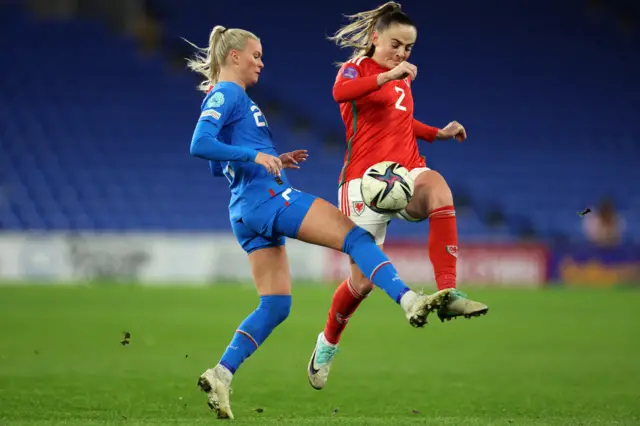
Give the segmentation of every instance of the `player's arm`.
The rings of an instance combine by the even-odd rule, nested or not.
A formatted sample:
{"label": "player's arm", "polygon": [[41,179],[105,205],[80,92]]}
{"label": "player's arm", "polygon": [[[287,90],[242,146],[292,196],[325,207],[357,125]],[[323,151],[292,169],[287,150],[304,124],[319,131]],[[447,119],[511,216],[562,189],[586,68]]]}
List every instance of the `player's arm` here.
{"label": "player's arm", "polygon": [[250,162],[254,161],[258,153],[255,149],[244,147],[224,144],[217,139],[220,129],[221,128],[207,120],[199,120],[197,124],[192,138],[190,150],[190,155],[212,161],[239,161]]}
{"label": "player's arm", "polygon": [[212,161],[236,161],[253,162],[258,154],[256,150],[247,147],[228,145],[222,142],[218,139],[218,135],[225,124],[231,121],[237,97],[237,94],[230,90],[220,89],[222,104],[220,101],[206,105],[201,114],[193,134],[190,149],[190,155]]}
{"label": "player's arm", "polygon": [[[344,69],[340,71],[340,75],[333,86],[333,98],[338,103],[350,102],[364,97],[380,88],[381,84],[378,84],[378,75],[372,75],[364,77],[357,77],[358,74],[355,67],[346,66]],[[355,75],[355,77],[350,76]]]}
{"label": "player's arm", "polygon": [[413,123],[414,133],[416,138],[432,142],[437,139],[438,139],[443,135],[441,130],[435,127],[430,126],[419,121],[414,118]]}
{"label": "player's arm", "polygon": [[382,86],[390,81],[403,79],[409,76],[413,81],[417,74],[417,68],[413,65],[406,62],[403,62],[391,70],[374,75],[361,77],[361,66],[357,66],[357,62],[347,62],[341,69],[334,85],[333,92],[334,99],[339,103],[349,102],[363,97],[377,90]]}
{"label": "player's arm", "polygon": [[417,138],[432,142],[435,140],[445,140],[453,138],[461,142],[465,140],[467,136],[465,128],[456,121],[450,123],[442,129],[441,129],[427,125],[415,119],[414,120],[414,133]]}
{"label": "player's arm", "polygon": [[338,103],[344,103],[359,99],[379,89],[382,85],[378,81],[381,74],[361,77],[361,68],[354,63],[347,63],[340,69],[339,74],[333,87],[333,94],[334,100]]}

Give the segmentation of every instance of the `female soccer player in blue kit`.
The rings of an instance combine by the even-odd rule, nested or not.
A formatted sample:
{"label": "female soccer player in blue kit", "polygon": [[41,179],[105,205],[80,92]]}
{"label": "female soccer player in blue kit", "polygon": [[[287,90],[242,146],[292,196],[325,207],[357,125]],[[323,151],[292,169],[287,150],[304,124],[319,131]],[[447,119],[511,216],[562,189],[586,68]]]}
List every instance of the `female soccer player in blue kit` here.
{"label": "female soccer player in blue kit", "polygon": [[216,26],[211,32],[208,46],[188,62],[190,68],[207,77],[200,87],[206,94],[191,142],[191,155],[208,160],[213,175],[227,177],[231,191],[229,208],[231,225],[236,238],[248,255],[253,277],[260,299],[259,306],[240,324],[219,363],[202,374],[198,381],[199,387],[207,393],[209,406],[216,411],[219,418],[233,418],[229,399],[230,383],[239,366],[260,346],[275,328],[287,318],[291,304],[291,281],[285,245],[286,237],[342,251],[350,256],[371,281],[402,307],[410,324],[415,327],[424,327],[429,313],[447,304],[451,290],[447,288],[432,295],[416,294],[399,278],[393,265],[376,245],[371,234],[359,227],[327,201],[297,190],[291,186],[283,169],[295,167],[308,156],[303,150],[277,155],[267,121],[259,108],[248,96],[245,89],[257,83],[263,68],[261,43],[255,35],[247,31]]}

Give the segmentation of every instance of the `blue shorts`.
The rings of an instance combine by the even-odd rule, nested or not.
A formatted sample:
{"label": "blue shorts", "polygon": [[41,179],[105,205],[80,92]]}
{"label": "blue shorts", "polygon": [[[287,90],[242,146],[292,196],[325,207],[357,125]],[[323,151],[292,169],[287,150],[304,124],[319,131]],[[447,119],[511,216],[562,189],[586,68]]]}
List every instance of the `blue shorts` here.
{"label": "blue shorts", "polygon": [[[232,229],[238,241],[247,254],[263,248],[283,246],[285,243],[285,237],[296,238],[300,226],[309,209],[317,197],[297,190],[279,194],[264,203],[238,220],[232,221]],[[283,197],[284,193],[287,198]]]}

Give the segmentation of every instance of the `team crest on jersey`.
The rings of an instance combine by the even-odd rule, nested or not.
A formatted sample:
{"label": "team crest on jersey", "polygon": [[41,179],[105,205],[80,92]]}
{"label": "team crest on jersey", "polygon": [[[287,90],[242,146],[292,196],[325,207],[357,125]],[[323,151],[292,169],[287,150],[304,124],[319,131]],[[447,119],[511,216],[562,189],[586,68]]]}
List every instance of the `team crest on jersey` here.
{"label": "team crest on jersey", "polygon": [[221,113],[217,111],[213,110],[206,110],[202,112],[200,118],[203,118],[208,116],[212,117],[217,120],[219,120],[221,116]]}
{"label": "team crest on jersey", "polygon": [[458,258],[458,246],[452,245],[447,245],[446,248],[447,252],[453,256],[457,258]]}
{"label": "team crest on jersey", "polygon": [[364,202],[360,201],[358,202],[353,202],[353,209],[356,215],[360,216],[364,211],[365,206]]}
{"label": "team crest on jersey", "polygon": [[225,101],[225,98],[222,92],[215,92],[209,99],[207,103],[207,108],[214,108],[219,107],[223,105]]}
{"label": "team crest on jersey", "polygon": [[343,71],[343,77],[350,79],[354,79],[357,77],[358,73],[355,67],[349,66],[347,66]]}

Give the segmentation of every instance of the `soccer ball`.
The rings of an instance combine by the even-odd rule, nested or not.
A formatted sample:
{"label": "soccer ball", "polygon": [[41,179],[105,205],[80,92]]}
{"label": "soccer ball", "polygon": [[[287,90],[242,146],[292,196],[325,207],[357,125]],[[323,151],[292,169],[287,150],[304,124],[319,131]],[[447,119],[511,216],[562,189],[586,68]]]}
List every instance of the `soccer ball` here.
{"label": "soccer ball", "polygon": [[398,163],[389,161],[385,161],[376,164],[369,168],[364,174],[361,181],[361,192],[364,204],[375,212],[383,214],[393,214],[398,213],[407,207],[412,197],[414,189],[414,183],[407,169]]}

